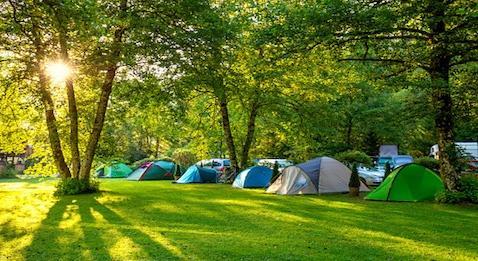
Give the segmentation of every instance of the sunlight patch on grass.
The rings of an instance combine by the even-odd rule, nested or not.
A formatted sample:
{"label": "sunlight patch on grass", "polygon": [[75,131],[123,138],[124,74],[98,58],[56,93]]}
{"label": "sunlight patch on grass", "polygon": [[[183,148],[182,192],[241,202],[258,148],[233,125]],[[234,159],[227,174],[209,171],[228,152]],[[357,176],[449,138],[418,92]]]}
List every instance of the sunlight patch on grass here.
{"label": "sunlight patch on grass", "polygon": [[61,222],[57,225],[61,229],[67,229],[77,227],[81,220],[81,217],[78,212],[79,208],[79,206],[75,204],[70,204],[68,205],[67,205],[64,213],[63,214]]}
{"label": "sunlight patch on grass", "polygon": [[225,260],[302,260],[306,259],[323,260],[400,260],[435,259],[478,260],[478,208],[471,206],[451,206],[426,203],[376,203],[343,195],[281,196],[265,194],[260,191],[234,189],[226,185],[209,185],[179,186],[166,181],[141,182],[115,181],[102,181],[103,192],[98,194],[70,196],[59,198],[52,197],[53,182],[35,182],[13,186],[15,189],[0,193],[0,258],[38,260],[64,259],[129,260],[159,260],[174,259]]}
{"label": "sunlight patch on grass", "polygon": [[[342,227],[335,230],[339,233],[343,235],[352,241],[357,241],[366,248],[368,246],[372,246],[376,248],[384,249],[391,253],[395,252],[397,254],[405,256],[414,256],[419,259],[444,260],[473,260],[477,256],[468,255],[462,252],[446,247],[444,247],[433,244],[405,238],[392,235],[384,232],[368,230],[352,227]],[[395,256],[392,253],[391,256]]]}
{"label": "sunlight patch on grass", "polygon": [[27,189],[29,183],[20,182],[15,183],[0,183],[0,190],[9,191],[7,194],[0,197],[0,257],[9,258],[14,257],[24,248],[32,242],[34,231],[37,230],[41,222],[46,216],[50,207],[54,204],[54,199],[51,194],[52,188],[44,184],[34,185],[38,189]]}

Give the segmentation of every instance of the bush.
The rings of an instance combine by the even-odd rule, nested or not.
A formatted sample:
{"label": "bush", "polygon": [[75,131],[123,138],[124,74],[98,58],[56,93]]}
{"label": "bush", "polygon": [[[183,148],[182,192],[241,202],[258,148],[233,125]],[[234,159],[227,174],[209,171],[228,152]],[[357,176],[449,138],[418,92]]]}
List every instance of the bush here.
{"label": "bush", "polygon": [[464,175],[460,180],[458,184],[458,191],[455,192],[451,191],[445,191],[437,195],[436,198],[437,201],[443,203],[449,203],[453,204],[460,203],[471,203],[478,204],[478,176],[474,175]]}
{"label": "bush", "polygon": [[421,157],[414,160],[415,164],[416,163],[432,170],[438,171],[439,169],[439,160],[429,157]]}
{"label": "bush", "polygon": [[69,178],[67,179],[63,179],[56,185],[56,189],[57,189],[54,194],[57,196],[68,195],[86,194],[91,193],[95,193],[99,191],[99,182],[96,180],[92,179],[88,180],[76,179]]}
{"label": "bush", "polygon": [[5,168],[0,171],[0,178],[15,178],[18,173],[15,168],[14,165],[8,164]]}
{"label": "bush", "polygon": [[391,172],[391,166],[389,162],[387,161],[385,164],[385,170],[383,180],[384,180],[388,177]]}
{"label": "bush", "polygon": [[372,164],[372,160],[368,155],[363,152],[359,151],[346,151],[335,155],[335,158],[340,161],[347,164],[348,166],[352,166],[352,164],[356,163],[360,163],[365,165],[367,166],[371,166]]}
{"label": "bush", "polygon": [[359,188],[361,183],[360,182],[360,178],[358,172],[357,165],[355,162],[352,167],[352,171],[349,182],[349,187],[354,188]]}
{"label": "bush", "polygon": [[187,167],[196,163],[197,162],[197,158],[195,154],[190,150],[186,149],[176,149],[172,154],[172,158],[174,161],[182,166]]}
{"label": "bush", "polygon": [[280,174],[279,169],[279,165],[277,161],[275,161],[273,167],[272,174],[271,183],[272,183],[277,179]]}

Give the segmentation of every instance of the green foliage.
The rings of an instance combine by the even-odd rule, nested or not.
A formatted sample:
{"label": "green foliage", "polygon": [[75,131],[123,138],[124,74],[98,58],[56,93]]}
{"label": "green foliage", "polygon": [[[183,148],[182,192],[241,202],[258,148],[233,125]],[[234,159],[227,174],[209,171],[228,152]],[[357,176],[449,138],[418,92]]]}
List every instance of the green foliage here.
{"label": "green foliage", "polygon": [[0,170],[0,178],[15,178],[18,173],[15,168],[15,166],[11,164],[8,164],[1,169]]}
{"label": "green foliage", "polygon": [[272,173],[271,182],[272,183],[277,179],[280,174],[279,169],[279,165],[277,161],[275,163],[274,161]]}
{"label": "green foliage", "polygon": [[198,160],[195,153],[189,149],[184,149],[180,148],[175,150],[174,151],[171,158],[177,163],[186,168],[196,163]]}
{"label": "green foliage", "polygon": [[435,171],[438,171],[439,169],[439,160],[437,160],[431,157],[419,157],[414,160],[414,163],[421,165]]}
{"label": "green foliage", "polygon": [[459,182],[457,187],[458,191],[445,191],[440,193],[436,196],[436,200],[441,203],[448,203],[452,204],[463,203],[471,203],[478,204],[478,176],[476,175],[471,174],[462,176]]}
{"label": "green foliage", "polygon": [[358,172],[358,167],[357,163],[354,163],[352,166],[352,170],[348,186],[352,188],[359,188],[361,184],[360,182],[360,178]]}
{"label": "green foliage", "polygon": [[385,166],[384,178],[383,178],[384,180],[388,177],[392,170],[391,171],[391,166],[388,160],[385,164]]}
{"label": "green foliage", "polygon": [[340,161],[346,164],[350,167],[354,164],[363,164],[367,166],[371,166],[372,164],[372,160],[368,155],[363,152],[359,151],[344,151],[346,152],[339,153],[335,155],[335,158]]}
{"label": "green foliage", "polygon": [[68,178],[66,179],[61,179],[56,186],[55,196],[71,195],[84,194],[94,193],[99,192],[99,181],[93,179],[87,180]]}

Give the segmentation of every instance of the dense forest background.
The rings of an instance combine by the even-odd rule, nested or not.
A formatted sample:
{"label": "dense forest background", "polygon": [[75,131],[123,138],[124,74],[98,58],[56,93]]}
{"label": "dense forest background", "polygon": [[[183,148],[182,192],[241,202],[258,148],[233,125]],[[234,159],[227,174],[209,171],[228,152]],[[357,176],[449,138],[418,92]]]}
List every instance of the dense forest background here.
{"label": "dense forest background", "polygon": [[[156,1],[129,1],[127,10],[122,8],[122,1],[11,1],[0,5],[2,19],[0,44],[0,152],[21,153],[27,143],[33,145],[34,151],[31,160],[38,163],[29,171],[36,174],[51,174],[56,172],[50,145],[44,111],[37,88],[35,44],[30,38],[31,22],[38,18],[38,29],[43,38],[45,55],[58,59],[62,57],[60,51],[62,32],[66,32],[73,75],[78,115],[78,136],[80,151],[88,145],[88,137],[92,131],[103,78],[111,61],[111,53],[115,54],[116,73],[102,132],[96,152],[95,162],[117,159],[132,162],[148,157],[186,157],[198,159],[235,156],[240,167],[246,167],[255,158],[288,158],[297,162],[321,155],[332,155],[349,150],[363,151],[369,155],[376,155],[380,144],[399,144],[400,152],[416,157],[428,155],[430,147],[438,142],[432,81],[426,68],[419,61],[428,59],[430,51],[418,32],[427,31],[427,6],[445,1],[405,2],[398,6],[391,1],[366,1],[364,5],[350,1],[300,1],[292,3],[280,1],[182,1],[175,3]],[[478,64],[474,63],[478,42],[476,33],[477,7],[474,1],[451,1],[445,15],[450,27],[460,29],[461,35],[448,45],[464,53],[454,60],[449,77],[455,141],[476,141],[478,137]],[[48,88],[53,98],[59,136],[64,148],[70,143],[70,113],[67,93],[63,84],[52,82]],[[370,29],[366,37],[358,33],[351,39],[333,33],[360,31],[364,28]],[[117,29],[125,27],[121,45],[115,46]],[[71,152],[65,148],[64,153],[67,163],[71,158]],[[410,30],[395,31],[402,24]],[[381,34],[372,29],[381,26]]]}

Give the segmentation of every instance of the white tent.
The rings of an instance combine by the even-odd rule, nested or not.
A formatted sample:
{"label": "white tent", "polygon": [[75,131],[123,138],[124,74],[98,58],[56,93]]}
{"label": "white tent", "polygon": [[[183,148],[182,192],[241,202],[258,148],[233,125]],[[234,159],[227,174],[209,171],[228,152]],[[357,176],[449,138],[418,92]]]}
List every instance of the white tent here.
{"label": "white tent", "polygon": [[[351,171],[350,169],[340,162],[332,158],[326,157],[319,157],[294,166],[287,167],[272,185],[267,190],[268,193],[286,194],[298,194],[337,193],[348,192],[349,190],[348,184],[350,179]],[[360,191],[369,191],[369,189],[361,182]]]}

